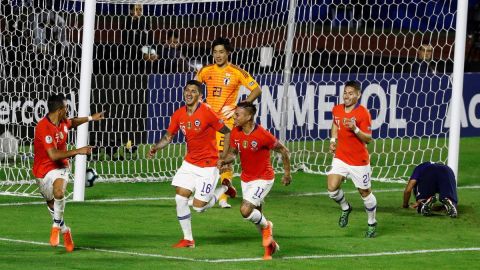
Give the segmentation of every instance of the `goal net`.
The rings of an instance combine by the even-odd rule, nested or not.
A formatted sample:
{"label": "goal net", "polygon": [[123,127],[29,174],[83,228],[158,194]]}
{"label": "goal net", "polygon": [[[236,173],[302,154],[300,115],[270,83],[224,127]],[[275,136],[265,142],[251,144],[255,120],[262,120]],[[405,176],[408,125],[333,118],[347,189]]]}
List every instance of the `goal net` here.
{"label": "goal net", "polygon": [[[374,180],[404,181],[415,165],[423,161],[446,162],[448,150],[448,106],[451,95],[450,77],[453,67],[453,53],[456,7],[454,1],[393,1],[371,0],[341,1],[205,1],[159,1],[97,1],[90,112],[105,111],[108,119],[89,124],[89,144],[97,146],[86,167],[96,169],[101,181],[169,181],[181,163],[185,152],[184,140],[180,135],[154,159],[148,160],[145,156],[150,144],[157,142],[168,125],[170,115],[183,104],[182,91],[184,85],[202,65],[212,63],[211,42],[217,37],[222,36],[230,39],[235,48],[229,60],[254,76],[261,86],[262,94],[258,101],[258,121],[276,135],[282,137],[290,150],[293,169],[322,174],[328,171],[332,156],[328,151],[329,130],[332,123],[331,108],[341,102],[344,82],[358,79],[363,89],[361,103],[370,110],[373,120],[372,128],[374,140],[369,146]],[[70,100],[72,117],[77,112],[84,5],[82,1],[2,1],[0,20],[0,88],[0,133],[11,139],[0,139],[0,193],[36,194],[36,188],[31,174],[34,125],[46,114],[46,99],[50,93],[65,92]],[[274,158],[275,167],[281,172],[282,165]],[[287,107],[282,107],[282,97],[287,97]],[[70,140],[75,142],[75,134],[71,133]],[[249,94],[244,88],[240,93]]]}

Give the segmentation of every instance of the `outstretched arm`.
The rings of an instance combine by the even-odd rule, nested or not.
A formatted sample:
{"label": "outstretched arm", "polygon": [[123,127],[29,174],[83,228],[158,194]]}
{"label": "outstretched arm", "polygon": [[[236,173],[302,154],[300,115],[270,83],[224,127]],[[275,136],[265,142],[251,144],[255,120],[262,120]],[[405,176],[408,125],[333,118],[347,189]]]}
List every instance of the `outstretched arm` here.
{"label": "outstretched arm", "polygon": [[93,146],[86,146],[79,148],[65,151],[54,148],[50,148],[46,151],[50,159],[54,161],[60,160],[73,157],[79,154],[82,155],[90,155],[92,151]]}
{"label": "outstretched arm", "polygon": [[151,148],[147,154],[147,158],[151,158],[155,155],[157,151],[162,149],[168,145],[172,140],[174,136],[167,131],[165,135],[161,138],[159,142],[153,146]]}
{"label": "outstretched arm", "polygon": [[[76,118],[71,118],[71,128],[75,128],[82,124],[87,122],[90,120],[89,117],[80,117]],[[96,121],[104,119],[104,112],[102,111],[103,112],[96,113],[91,116],[90,116],[92,121]]]}
{"label": "outstretched arm", "polygon": [[289,151],[282,143],[278,142],[277,142],[276,146],[272,149],[276,152],[280,153],[282,157],[282,161],[284,169],[284,175],[282,179],[282,184],[287,186],[291,183],[292,179],[290,172],[290,156]]}

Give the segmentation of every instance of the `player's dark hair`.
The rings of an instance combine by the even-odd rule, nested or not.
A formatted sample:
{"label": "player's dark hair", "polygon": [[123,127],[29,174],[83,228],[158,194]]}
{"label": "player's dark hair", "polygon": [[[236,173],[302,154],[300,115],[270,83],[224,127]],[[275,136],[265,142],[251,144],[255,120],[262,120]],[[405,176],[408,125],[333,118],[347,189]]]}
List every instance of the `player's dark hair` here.
{"label": "player's dark hair", "polygon": [[173,38],[177,38],[178,40],[179,36],[177,32],[172,30],[168,30],[167,33],[167,40],[170,40],[173,36]]}
{"label": "player's dark hair", "polygon": [[351,80],[353,81],[348,81],[345,83],[345,87],[351,87],[355,89],[356,91],[361,92],[361,86],[359,82],[357,81],[355,81]]}
{"label": "player's dark hair", "polygon": [[[251,102],[244,101],[237,104],[237,107],[242,108],[246,110],[251,114],[249,115],[255,116],[257,109],[255,105]],[[253,117],[252,118],[253,120]]]}
{"label": "player's dark hair", "polygon": [[57,94],[54,94],[48,97],[47,105],[49,113],[52,112],[54,112],[64,107],[64,102],[66,99],[66,97],[61,93]]}
{"label": "player's dark hair", "polygon": [[215,46],[219,45],[223,45],[225,49],[229,52],[233,52],[233,47],[230,42],[227,38],[219,37],[213,41],[212,46],[212,52],[215,47]]}
{"label": "player's dark hair", "polygon": [[185,88],[189,85],[194,85],[198,87],[200,92],[202,89],[202,83],[196,80],[190,80],[188,81],[187,82]]}

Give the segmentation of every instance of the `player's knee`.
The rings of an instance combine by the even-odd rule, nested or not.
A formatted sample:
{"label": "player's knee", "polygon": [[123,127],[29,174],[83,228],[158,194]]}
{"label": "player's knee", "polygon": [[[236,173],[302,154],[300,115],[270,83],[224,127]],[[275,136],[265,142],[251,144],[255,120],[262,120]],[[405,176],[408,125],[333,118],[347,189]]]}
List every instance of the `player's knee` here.
{"label": "player's knee", "polygon": [[60,178],[58,179],[54,180],[52,189],[53,191],[53,195],[55,199],[63,199],[65,191],[65,180]]}
{"label": "player's knee", "polygon": [[59,187],[54,187],[53,192],[54,198],[58,200],[60,200],[64,198],[64,192],[63,188]]}
{"label": "player's knee", "polygon": [[175,197],[176,204],[179,205],[188,205],[188,198],[182,196],[177,194]]}
{"label": "player's knee", "polygon": [[248,218],[251,214],[253,210],[252,208],[246,205],[242,205],[240,208],[241,215],[245,218]]}
{"label": "player's knee", "polygon": [[365,204],[368,205],[376,205],[377,203],[376,197],[375,197],[373,193],[370,192],[367,196],[363,196],[362,194],[362,198]]}
{"label": "player's knee", "polygon": [[371,193],[372,195],[371,190],[371,189],[358,189],[359,192],[362,198],[365,198],[368,197]]}

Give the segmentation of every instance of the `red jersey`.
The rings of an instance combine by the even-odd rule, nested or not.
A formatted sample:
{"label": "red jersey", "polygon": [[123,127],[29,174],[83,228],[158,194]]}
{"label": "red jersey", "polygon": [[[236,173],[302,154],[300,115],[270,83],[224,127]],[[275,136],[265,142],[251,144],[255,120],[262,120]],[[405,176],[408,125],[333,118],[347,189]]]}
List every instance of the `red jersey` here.
{"label": "red jersey", "polygon": [[55,169],[66,168],[69,166],[68,158],[55,161],[51,160],[48,155],[47,150],[54,148],[65,151],[67,150],[68,131],[71,126],[71,121],[68,119],[60,122],[58,126],[53,124],[48,117],[45,117],[39,121],[35,129],[34,144],[34,152],[33,175],[38,178],[42,178],[50,171]]}
{"label": "red jersey", "polygon": [[274,148],[277,145],[278,141],[275,137],[261,126],[260,125],[256,125],[250,134],[245,134],[240,126],[233,128],[230,138],[230,145],[238,150],[240,157],[242,172],[240,177],[242,181],[247,182],[260,179],[265,180],[274,180],[274,171],[270,161],[270,150]]}
{"label": "red jersey", "polygon": [[337,134],[338,138],[337,147],[335,153],[335,157],[352,166],[362,166],[370,164],[369,158],[369,154],[365,143],[360,140],[353,131],[347,128],[345,124],[347,120],[352,119],[356,122],[357,127],[364,133],[371,134],[371,117],[369,111],[361,105],[357,105],[351,112],[347,113],[344,109],[344,104],[340,104],[333,107],[332,113],[334,118],[334,122],[337,127]]}
{"label": "red jersey", "polygon": [[187,106],[183,106],[174,112],[171,118],[170,124],[167,130],[170,134],[174,135],[180,129],[185,136],[187,147],[187,153],[184,160],[199,167],[215,167],[218,160],[218,150],[216,140],[216,131],[221,130],[224,125],[223,121],[217,115],[209,106],[201,102],[191,116],[187,114]]}

